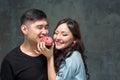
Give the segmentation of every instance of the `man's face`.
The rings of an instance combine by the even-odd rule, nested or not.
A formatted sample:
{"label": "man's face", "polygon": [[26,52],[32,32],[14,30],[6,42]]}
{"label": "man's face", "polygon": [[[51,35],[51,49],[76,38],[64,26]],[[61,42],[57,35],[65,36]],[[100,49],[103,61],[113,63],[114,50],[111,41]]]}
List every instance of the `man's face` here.
{"label": "man's face", "polygon": [[48,23],[46,19],[41,19],[43,20],[38,20],[27,25],[27,28],[25,36],[26,36],[26,39],[31,41],[32,40],[34,42],[39,42],[41,37],[46,36],[48,36]]}

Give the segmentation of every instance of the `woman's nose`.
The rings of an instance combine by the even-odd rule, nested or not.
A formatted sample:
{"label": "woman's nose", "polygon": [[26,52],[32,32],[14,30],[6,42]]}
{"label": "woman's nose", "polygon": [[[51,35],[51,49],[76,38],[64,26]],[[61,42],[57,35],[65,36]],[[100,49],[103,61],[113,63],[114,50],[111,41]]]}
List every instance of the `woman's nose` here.
{"label": "woman's nose", "polygon": [[56,39],[59,40],[61,39],[61,35],[59,33],[57,36],[56,34]]}

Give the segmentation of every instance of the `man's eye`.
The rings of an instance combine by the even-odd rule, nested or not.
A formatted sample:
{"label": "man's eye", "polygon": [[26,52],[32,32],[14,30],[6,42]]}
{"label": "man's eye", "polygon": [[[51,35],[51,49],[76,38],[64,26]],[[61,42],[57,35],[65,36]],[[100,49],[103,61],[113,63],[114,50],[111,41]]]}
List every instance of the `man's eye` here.
{"label": "man's eye", "polygon": [[67,34],[63,34],[63,36],[67,36]]}
{"label": "man's eye", "polygon": [[44,27],[41,25],[35,26],[39,29],[42,29]]}
{"label": "man's eye", "polygon": [[48,29],[48,26],[45,26],[45,29]]}

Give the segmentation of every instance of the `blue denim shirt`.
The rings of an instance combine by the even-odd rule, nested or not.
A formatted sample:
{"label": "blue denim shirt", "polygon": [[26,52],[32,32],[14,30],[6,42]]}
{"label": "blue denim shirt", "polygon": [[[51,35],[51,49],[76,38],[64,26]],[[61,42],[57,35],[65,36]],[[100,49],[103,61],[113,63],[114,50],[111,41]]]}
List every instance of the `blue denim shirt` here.
{"label": "blue denim shirt", "polygon": [[56,80],[86,80],[86,75],[84,66],[83,61],[81,55],[78,51],[74,51],[70,57],[66,58],[65,62],[62,63],[59,70],[57,74]]}

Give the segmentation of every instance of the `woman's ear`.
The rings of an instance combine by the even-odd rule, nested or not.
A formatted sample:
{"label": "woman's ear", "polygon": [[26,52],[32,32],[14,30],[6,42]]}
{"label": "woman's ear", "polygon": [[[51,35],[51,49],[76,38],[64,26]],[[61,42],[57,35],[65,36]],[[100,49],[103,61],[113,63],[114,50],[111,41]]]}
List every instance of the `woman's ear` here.
{"label": "woman's ear", "polygon": [[74,39],[73,43],[75,44],[76,42]]}
{"label": "woman's ear", "polygon": [[26,25],[21,25],[21,29],[22,33],[26,35],[28,31],[28,29]]}

